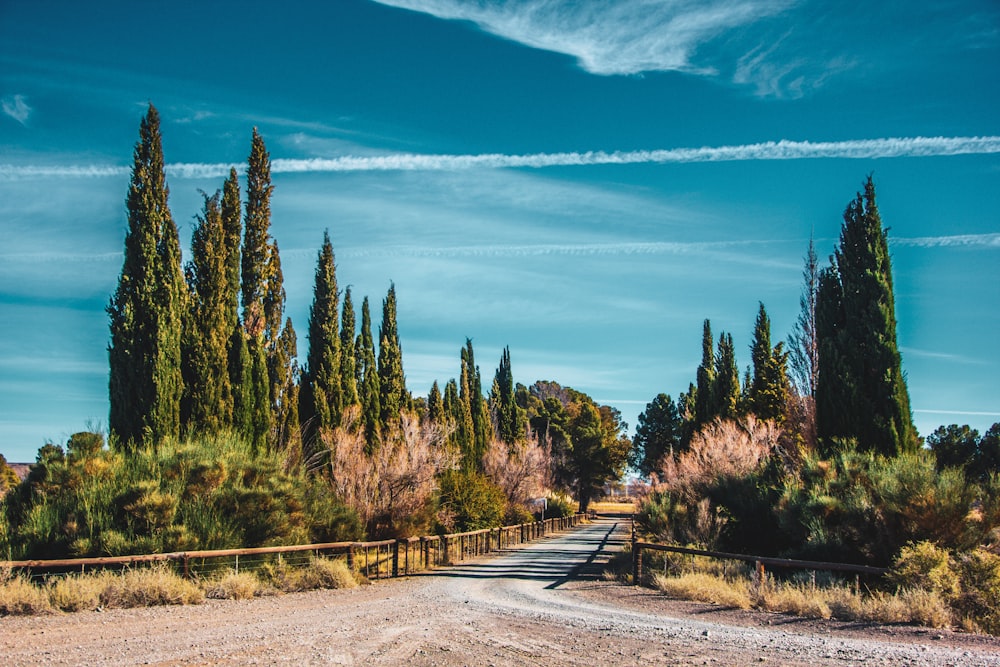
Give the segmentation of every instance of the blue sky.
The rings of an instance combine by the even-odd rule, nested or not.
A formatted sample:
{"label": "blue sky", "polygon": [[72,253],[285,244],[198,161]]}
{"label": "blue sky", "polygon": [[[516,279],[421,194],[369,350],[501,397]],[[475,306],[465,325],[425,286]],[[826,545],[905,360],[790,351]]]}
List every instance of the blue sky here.
{"label": "blue sky", "polygon": [[280,245],[288,298],[303,358],[313,271],[325,228],[334,242],[340,283],[377,305],[395,282],[407,385],[418,395],[458,374],[459,348],[471,337],[484,377],[491,378],[504,345],[510,345],[516,381],[555,380],[619,408],[630,425],[656,393],[679,394],[696,376],[703,319],[733,335],[744,368],[758,300],[768,308],[776,341],[786,337],[798,313],[802,260],[812,233],[821,259],[833,253],[845,205],[873,172],[893,251],[900,343],[918,429],[925,435],[942,423],[968,423],[982,431],[1000,418],[1000,271],[1000,8],[992,1],[882,2],[847,9],[814,0],[592,0],[338,0],[334,2],[157,2],[9,0],[0,4],[0,253],[0,451],[11,461],[31,461],[39,445],[107,424],[107,303],[121,268],[128,172],[140,118],[150,100],[161,114],[173,214],[186,252],[201,194],[221,187],[226,165],[246,163],[252,127],[258,126],[274,159],[272,233]]}

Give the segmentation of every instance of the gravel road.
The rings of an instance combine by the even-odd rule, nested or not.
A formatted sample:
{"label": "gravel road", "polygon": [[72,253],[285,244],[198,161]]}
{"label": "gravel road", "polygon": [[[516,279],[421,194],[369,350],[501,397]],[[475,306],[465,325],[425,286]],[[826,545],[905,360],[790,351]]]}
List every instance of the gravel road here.
{"label": "gravel road", "polygon": [[607,557],[626,537],[627,523],[601,518],[591,524],[496,557],[419,576],[341,591],[321,591],[242,601],[211,601],[195,606],[0,618],[0,663],[7,665],[219,665],[274,664],[357,665],[369,664],[464,665],[760,665],[895,665],[960,666],[1000,665],[1000,640],[912,628],[862,626],[802,620],[770,614],[724,611],[708,606],[667,600],[654,592],[605,582],[598,575]]}

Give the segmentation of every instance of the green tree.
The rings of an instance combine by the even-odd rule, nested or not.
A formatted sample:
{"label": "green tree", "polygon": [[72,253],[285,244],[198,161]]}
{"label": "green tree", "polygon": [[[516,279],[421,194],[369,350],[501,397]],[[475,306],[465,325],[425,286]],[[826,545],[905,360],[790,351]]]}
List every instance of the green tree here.
{"label": "green tree", "polygon": [[495,375],[490,399],[490,403],[498,437],[507,444],[512,444],[523,436],[523,426],[524,418],[516,403],[515,392],[509,347],[505,347]]}
{"label": "green tree", "polygon": [[[817,398],[817,434],[828,441],[836,437],[855,437],[861,446],[889,456],[917,450],[919,442],[912,420],[908,392],[902,371],[897,339],[892,275],[887,236],[878,211],[873,180],[869,175],[864,190],[846,207],[839,245],[830,268],[821,274],[817,315],[820,371]],[[846,414],[833,414],[841,405],[847,408]]]}
{"label": "green tree", "polygon": [[760,303],[751,348],[753,370],[747,393],[748,397],[747,410],[761,419],[773,420],[781,424],[787,411],[788,395],[787,356],[780,341],[773,349],[770,344],[770,321],[763,303]]}
{"label": "green tree", "polygon": [[364,297],[362,308],[362,319],[361,328],[356,347],[358,359],[359,389],[363,420],[369,451],[373,450],[378,445],[380,438],[380,427],[382,416],[380,382],[371,327],[371,319],[368,298]]}
{"label": "green tree", "polygon": [[819,374],[818,343],[816,324],[816,314],[819,286],[820,270],[813,239],[811,236],[804,263],[802,293],[800,297],[800,312],[792,332],[788,338],[789,368],[793,385],[800,396],[814,398]]}
{"label": "green tree", "polygon": [[444,423],[445,417],[445,407],[444,400],[437,381],[435,380],[429,393],[427,403],[427,418],[431,423],[440,424]]}
{"label": "green tree", "polygon": [[109,360],[110,429],[122,445],[129,448],[145,443],[157,444],[165,438],[178,436],[180,426],[180,405],[183,386],[180,351],[186,291],[181,267],[181,254],[177,230],[168,206],[168,189],[165,177],[159,114],[151,103],[140,125],[140,138],[135,147],[133,168],[127,197],[128,227],[125,240],[124,261],[117,288],[107,308],[110,329]]}
{"label": "green tree", "polygon": [[948,426],[941,426],[925,438],[927,443],[935,457],[937,470],[940,471],[948,467],[965,469],[971,465],[975,459],[979,444],[979,432],[966,425],[960,426],[956,424]]}
{"label": "green tree", "polygon": [[306,365],[302,377],[300,414],[306,427],[305,440],[310,444],[318,431],[339,425],[343,407],[339,323],[339,298],[333,249],[328,233],[324,232],[323,244],[318,256],[314,285],[314,296],[309,315],[309,348]]}
{"label": "green tree", "polygon": [[644,412],[639,415],[629,463],[644,478],[649,478],[650,474],[658,471],[661,462],[665,456],[674,456],[681,452],[682,419],[677,407],[670,395],[659,393],[646,407]]}
{"label": "green tree", "polygon": [[186,268],[189,307],[182,342],[182,363],[184,386],[181,407],[182,423],[186,432],[215,434],[232,425],[233,399],[228,364],[228,352],[230,337],[235,321],[235,292],[231,291],[230,271],[226,232],[221,214],[219,196],[218,192],[212,196],[204,195],[204,207],[192,235],[192,258]]}
{"label": "green tree", "polygon": [[345,290],[342,309],[340,333],[340,363],[342,402],[345,408],[359,402],[356,374],[355,341],[356,329],[355,316],[350,287]]}
{"label": "green tree", "polygon": [[397,424],[402,410],[409,405],[403,370],[401,349],[396,318],[396,294],[394,285],[391,285],[383,304],[383,312],[382,323],[379,329],[379,344],[378,367],[380,406],[381,413],[380,424],[383,431],[392,428]]}
{"label": "green tree", "polygon": [[710,419],[719,416],[726,418],[734,418],[738,414],[741,394],[740,387],[739,374],[736,363],[734,343],[731,335],[723,332],[720,336],[718,346],[718,353],[716,357],[715,378],[712,386],[713,400],[715,410],[714,414],[710,414]]}
{"label": "green tree", "polygon": [[706,319],[703,324],[702,355],[702,360],[697,370],[697,384],[694,396],[694,403],[693,430],[710,421],[718,412],[715,400],[715,389],[716,365],[713,340],[710,321]]}
{"label": "green tree", "polygon": [[469,465],[478,468],[481,463],[482,457],[493,434],[492,425],[487,404],[483,395],[481,376],[479,368],[475,361],[472,340],[467,338],[466,345],[461,351],[462,381],[460,392],[463,401],[467,402],[472,426],[471,440],[468,444],[467,457]]}
{"label": "green tree", "polygon": [[286,453],[289,464],[296,464],[301,460],[302,448],[299,408],[299,371],[296,360],[297,354],[297,338],[290,317],[283,328],[272,353],[268,358],[269,364],[269,377],[271,389],[271,402],[272,426],[270,442]]}

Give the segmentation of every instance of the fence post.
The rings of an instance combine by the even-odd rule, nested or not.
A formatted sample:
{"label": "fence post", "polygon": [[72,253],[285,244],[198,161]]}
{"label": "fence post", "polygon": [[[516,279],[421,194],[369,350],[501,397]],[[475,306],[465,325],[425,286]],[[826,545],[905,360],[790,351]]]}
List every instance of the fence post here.
{"label": "fence post", "polygon": [[633,585],[640,586],[642,577],[642,561],[641,548],[638,541],[633,538],[632,544],[633,558]]}
{"label": "fence post", "polygon": [[400,544],[399,539],[395,540],[393,545],[392,564],[392,577],[395,578],[399,577],[399,550]]}
{"label": "fence post", "polygon": [[442,564],[450,564],[449,551],[449,539],[445,536],[441,536],[442,554]]}
{"label": "fence post", "polygon": [[348,547],[347,556],[347,561],[348,567],[351,571],[355,571],[355,548],[353,543]]}

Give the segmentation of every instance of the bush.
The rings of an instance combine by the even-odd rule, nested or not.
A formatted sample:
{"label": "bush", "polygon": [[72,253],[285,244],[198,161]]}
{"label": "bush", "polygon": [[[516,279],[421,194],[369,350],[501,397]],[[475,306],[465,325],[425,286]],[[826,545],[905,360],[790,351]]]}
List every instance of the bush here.
{"label": "bush", "polygon": [[9,615],[24,615],[45,613],[52,611],[48,596],[44,590],[34,585],[26,577],[19,576],[0,581],[0,616]]}
{"label": "bush", "polygon": [[550,492],[546,497],[545,519],[571,516],[577,512],[577,504],[568,494],[557,492]]}
{"label": "bush", "polygon": [[238,572],[230,570],[220,577],[205,582],[205,591],[206,597],[214,599],[226,599],[245,600],[263,595],[274,590],[269,586],[265,585],[254,572]]}
{"label": "bush", "polygon": [[439,505],[441,509],[441,526],[447,532],[463,532],[499,526],[505,515],[507,503],[505,494],[485,476],[476,472],[449,470],[441,476],[439,484]]}
{"label": "bush", "polygon": [[287,470],[282,453],[255,450],[239,437],[227,435],[161,443],[157,448],[140,448],[126,453],[105,448],[98,434],[75,434],[68,443],[68,456],[56,445],[42,446],[29,476],[0,506],[5,518],[0,544],[12,559],[81,557],[351,540],[362,537],[358,516],[337,501],[325,482],[298,469]]}
{"label": "bush", "polygon": [[100,597],[102,606],[109,608],[127,608],[164,605],[197,604],[203,601],[204,593],[196,584],[183,578],[164,565],[127,571],[122,575],[106,572],[98,576],[102,586]]}
{"label": "bush", "polygon": [[980,548],[958,557],[958,570],[960,574],[960,594],[953,604],[958,614],[966,623],[976,629],[1000,636],[1000,556]]}
{"label": "bush", "polygon": [[928,541],[924,541],[904,547],[887,577],[889,581],[900,588],[938,593],[946,599],[953,599],[958,591],[958,576],[952,568],[950,555],[947,550],[943,549]]}
{"label": "bush", "polygon": [[749,609],[753,604],[746,584],[728,582],[722,578],[702,573],[690,573],[675,578],[658,574],[654,575],[654,587],[667,595],[683,599],[718,604],[726,607],[738,609]]}

